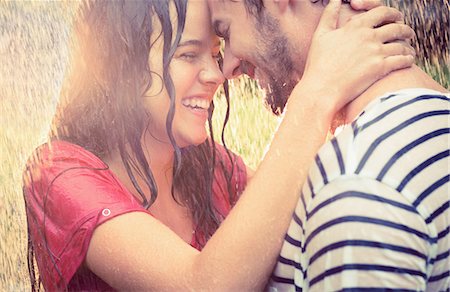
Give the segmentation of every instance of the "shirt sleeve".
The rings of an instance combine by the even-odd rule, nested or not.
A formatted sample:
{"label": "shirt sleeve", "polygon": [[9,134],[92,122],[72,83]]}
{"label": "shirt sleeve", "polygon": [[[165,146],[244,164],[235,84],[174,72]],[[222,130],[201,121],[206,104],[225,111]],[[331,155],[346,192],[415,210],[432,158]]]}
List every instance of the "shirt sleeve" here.
{"label": "shirt sleeve", "polygon": [[323,187],[314,197],[308,207],[307,217],[304,227],[304,255],[301,263],[307,267],[305,274],[306,283],[312,291],[322,291],[348,289],[355,291],[366,289],[383,289],[426,290],[426,284],[429,273],[427,263],[430,250],[430,239],[426,223],[407,199],[391,187],[372,179],[356,177],[336,180]]}
{"label": "shirt sleeve", "polygon": [[50,146],[43,146],[37,152],[39,157],[27,165],[27,170],[25,175],[24,192],[29,230],[35,252],[41,278],[46,289],[55,290],[64,289],[84,260],[94,229],[101,224],[119,215],[133,211],[147,212],[116,178],[106,165],[101,160],[91,153],[78,146],[64,142],[55,142]]}

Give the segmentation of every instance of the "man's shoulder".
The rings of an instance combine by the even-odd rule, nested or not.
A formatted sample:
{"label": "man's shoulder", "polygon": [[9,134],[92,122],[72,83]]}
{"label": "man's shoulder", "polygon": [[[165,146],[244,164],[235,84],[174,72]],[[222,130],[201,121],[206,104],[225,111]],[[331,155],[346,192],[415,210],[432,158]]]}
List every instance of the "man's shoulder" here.
{"label": "man's shoulder", "polygon": [[[426,90],[415,89],[386,94],[370,104],[354,123],[346,127],[335,137],[323,145],[314,160],[290,225],[270,284],[273,289],[293,289],[321,281],[321,273],[351,267],[352,273],[362,266],[357,275],[362,278],[367,271],[371,274],[380,267],[392,266],[397,272],[399,262],[421,261],[421,257],[403,251],[423,248],[424,259],[431,258],[434,266],[432,278],[437,279],[443,275],[439,265],[447,260],[448,246],[445,240],[448,229],[445,205],[448,201],[450,152],[448,148],[450,108],[450,96]],[[414,267],[429,265],[423,261]],[[429,242],[438,243],[430,248]],[[368,252],[375,256],[367,257]],[[338,259],[343,261],[335,264]]]}
{"label": "man's shoulder", "polygon": [[406,141],[411,141],[421,135],[425,135],[429,134],[435,130],[449,127],[448,120],[450,112],[450,94],[422,88],[413,88],[385,94],[373,101],[367,106],[356,120],[351,124],[351,139],[353,144],[359,149],[381,149],[387,146],[384,150],[390,152],[394,150],[395,146],[404,145]]}
{"label": "man's shoulder", "polygon": [[450,111],[450,95],[426,89],[407,89],[382,96],[368,105],[358,118],[350,125],[346,126],[338,135],[323,145],[316,157],[309,174],[309,183],[316,191],[332,180],[347,176],[371,178],[379,181],[383,181],[396,188],[409,172],[432,157],[448,150],[448,142]]}
{"label": "man's shoulder", "polygon": [[438,109],[449,109],[450,93],[446,93],[424,88],[409,88],[393,92],[388,92],[383,95],[376,98],[365,107],[353,123],[353,127],[358,128],[365,128],[378,122],[382,122],[384,118],[406,119],[415,113]]}

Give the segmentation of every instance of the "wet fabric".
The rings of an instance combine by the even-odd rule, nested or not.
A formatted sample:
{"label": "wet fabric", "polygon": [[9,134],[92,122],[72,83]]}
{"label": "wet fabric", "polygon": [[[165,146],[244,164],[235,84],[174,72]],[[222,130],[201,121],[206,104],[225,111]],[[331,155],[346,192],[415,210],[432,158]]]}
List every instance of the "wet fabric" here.
{"label": "wet fabric", "polygon": [[[34,159],[30,159],[25,176],[24,191],[29,232],[35,252],[36,259],[43,284],[47,291],[60,290],[66,287],[70,290],[108,291],[113,289],[87,269],[83,264],[94,229],[101,224],[117,216],[132,212],[143,212],[151,215],[108,168],[106,164],[95,155],[76,145],[62,141],[55,141],[50,144],[45,144],[36,150]],[[227,215],[233,204],[245,187],[247,177],[244,163],[241,158],[233,154],[232,198],[234,202],[230,202],[225,175],[222,170],[216,167],[213,189],[213,202],[222,219]],[[227,170],[231,171],[232,165],[223,146],[217,145],[218,160],[224,164]],[[191,245],[199,250],[203,246],[193,239]]]}

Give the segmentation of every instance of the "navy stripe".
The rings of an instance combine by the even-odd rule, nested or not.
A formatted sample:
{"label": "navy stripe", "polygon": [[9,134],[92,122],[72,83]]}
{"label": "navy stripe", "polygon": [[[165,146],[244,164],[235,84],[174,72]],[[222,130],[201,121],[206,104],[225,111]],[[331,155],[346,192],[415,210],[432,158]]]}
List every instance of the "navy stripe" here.
{"label": "navy stripe", "polygon": [[366,129],[370,126],[380,121],[387,116],[396,111],[404,107],[415,103],[419,101],[433,99],[438,99],[446,101],[450,100],[444,96],[434,95],[423,95],[409,100],[391,108],[370,121],[363,125],[358,129],[358,133],[359,133]]}
{"label": "navy stripe", "polygon": [[331,142],[333,146],[334,150],[336,154],[336,156],[338,163],[341,175],[345,174],[345,170],[344,163],[341,151],[338,143],[336,138],[335,138],[331,140]]}
{"label": "navy stripe", "polygon": [[320,158],[318,154],[315,158],[315,161],[318,168],[320,172],[323,179],[323,181],[324,185],[328,184],[328,180],[327,175]]}
{"label": "navy stripe", "polygon": [[417,199],[413,202],[413,206],[417,207],[425,198],[438,188],[450,181],[450,175],[447,175],[445,176],[434,183],[419,195]]}
{"label": "navy stripe", "polygon": [[354,122],[353,121],[351,125],[352,127],[354,139],[358,134],[359,128],[357,124],[357,120],[358,122],[357,118]]}
{"label": "navy stripe", "polygon": [[439,261],[444,259],[448,257],[450,253],[450,250],[448,250],[448,251],[441,254],[437,256],[435,261]]}
{"label": "navy stripe", "polygon": [[410,212],[417,213],[416,209],[412,206],[401,203],[372,194],[355,191],[348,191],[336,195],[331,198],[326,200],[318,205],[312,210],[309,213],[307,219],[309,219],[317,212],[322,208],[336,201],[341,199],[354,197],[361,198],[369,200],[376,201],[391,205],[405,210]]}
{"label": "navy stripe", "polygon": [[441,135],[450,133],[450,128],[444,128],[432,132],[425,135],[415,140],[404,147],[395,153],[391,158],[384,166],[380,173],[376,179],[380,182],[382,180],[384,176],[397,160],[404,155],[407,154],[409,150],[411,150],[417,146],[433,138],[437,137]]}
{"label": "navy stripe", "polygon": [[299,270],[303,273],[303,268],[302,268],[300,263],[298,263],[293,260],[288,259],[283,257],[280,255],[278,258],[278,262],[279,262],[286,265],[292,266]]}
{"label": "navy stripe", "polygon": [[449,232],[450,228],[450,226],[447,226],[447,228],[439,233],[438,232],[437,240],[439,240],[446,236]]}
{"label": "navy stripe", "polygon": [[303,223],[296,213],[294,211],[293,217],[293,219],[300,227],[304,232],[303,226]]}
{"label": "navy stripe", "polygon": [[450,250],[447,250],[447,251],[441,254],[437,255],[435,259],[431,259],[430,262],[432,264],[436,263],[435,262],[443,260],[447,258],[448,256],[449,258]]}
{"label": "navy stripe", "polygon": [[[272,274],[271,279],[274,282],[291,285],[294,286],[296,292],[303,292],[302,287],[297,286],[294,281],[293,279],[284,278],[273,275]],[[282,288],[281,290],[283,290]],[[290,288],[291,290],[291,287]]]}
{"label": "navy stripe", "polygon": [[426,260],[428,256],[416,250],[409,248],[390,244],[379,242],[370,241],[364,240],[346,240],[331,244],[321,249],[317,252],[310,258],[309,265],[312,265],[314,261],[324,254],[330,251],[344,247],[351,246],[365,247],[374,248],[378,248],[390,250],[399,252],[418,257],[425,260]]}
{"label": "navy stripe", "polygon": [[439,153],[423,162],[415,168],[407,175],[405,177],[399,185],[396,190],[399,192],[401,192],[408,182],[415,176],[423,170],[435,162],[439,161],[439,160],[444,158],[450,156],[450,150],[446,150],[444,151]]}
{"label": "navy stripe", "polygon": [[450,204],[450,201],[448,201],[440,207],[429,216],[425,221],[427,224],[431,223],[434,219],[448,209]]}
{"label": "navy stripe", "polygon": [[392,98],[393,97],[399,95],[397,94],[393,94],[389,95],[390,96],[380,98],[380,101],[384,102],[385,101]]}
{"label": "navy stripe", "polygon": [[422,278],[426,279],[426,274],[420,271],[409,269],[396,267],[379,265],[357,264],[348,264],[330,269],[312,279],[310,282],[310,287],[321,281],[325,278],[329,276],[349,270],[372,271],[380,271],[392,273],[402,274],[406,274],[414,276],[418,276]]}
{"label": "navy stripe", "polygon": [[306,205],[304,197],[304,193],[302,192],[300,196],[300,198],[303,208],[305,214],[307,217],[308,213],[306,207]]}
{"label": "navy stripe", "polygon": [[311,195],[312,199],[313,197],[314,199],[315,195],[313,188],[312,182],[310,177],[308,175],[307,181],[308,185]]}
{"label": "navy stripe", "polygon": [[443,273],[442,274],[431,277],[430,277],[428,281],[431,282],[433,282],[441,280],[450,276],[450,271],[447,271]]}
{"label": "navy stripe", "polygon": [[294,285],[294,279],[292,279],[284,278],[273,275],[272,274],[271,279],[275,282],[287,284]]}
{"label": "navy stripe", "polygon": [[394,134],[414,123],[419,121],[425,118],[441,115],[446,115],[450,114],[450,110],[440,110],[436,111],[433,111],[422,113],[411,118],[405,121],[399,125],[392,129],[388,131],[379,137],[375,139],[366,152],[360,162],[355,172],[357,174],[359,174],[366,163],[376,148],[385,140]]}
{"label": "navy stripe", "polygon": [[317,234],[330,227],[338,224],[350,222],[356,222],[373,224],[383,226],[400,230],[411,233],[422,239],[426,240],[431,243],[437,242],[437,239],[431,238],[426,234],[407,226],[402,224],[398,224],[393,222],[380,219],[360,216],[345,216],[329,221],[315,229],[311,233],[307,238],[304,245],[304,249],[306,250],[309,243]]}
{"label": "navy stripe", "polygon": [[351,288],[345,288],[341,290],[337,290],[337,291],[342,292],[360,292],[358,291],[366,292],[364,291],[371,292],[415,292],[418,290],[414,290],[397,288],[396,289],[383,287],[353,287]]}
{"label": "navy stripe", "polygon": [[295,246],[299,248],[301,248],[301,242],[293,238],[288,234],[286,234],[285,238],[285,242],[286,241]]}

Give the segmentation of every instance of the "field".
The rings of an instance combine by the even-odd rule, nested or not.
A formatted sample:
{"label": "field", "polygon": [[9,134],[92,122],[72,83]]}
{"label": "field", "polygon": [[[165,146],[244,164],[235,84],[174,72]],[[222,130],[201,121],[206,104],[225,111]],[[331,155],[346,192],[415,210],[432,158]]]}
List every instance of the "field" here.
{"label": "field", "polygon": [[[34,2],[34,4],[22,5],[17,2],[8,3],[0,1],[0,108],[0,291],[20,291],[29,290],[26,262],[26,225],[21,188],[21,174],[24,163],[33,149],[45,140],[50,121],[53,115],[65,66],[66,56],[65,44],[68,35],[67,20],[57,17],[64,12],[55,2]],[[246,163],[256,169],[279,121],[264,107],[262,94],[253,81],[244,78],[231,82],[231,115],[225,134],[228,147],[243,156]],[[416,26],[416,30],[420,29],[418,45],[425,44],[437,48],[433,53],[419,50],[419,64],[446,88],[450,88],[450,82],[448,46],[448,30],[444,29],[442,34],[432,36],[423,32],[431,31],[429,26],[422,28],[414,24],[415,18],[408,20]],[[224,115],[225,99],[219,96],[215,100],[216,107],[214,127],[216,134],[220,132]],[[448,1],[445,0],[444,12],[446,8],[448,22]],[[440,41],[428,44],[430,37]],[[437,1],[424,0],[425,6]],[[418,24],[429,23],[426,18]],[[400,8],[407,10],[409,6]]]}

